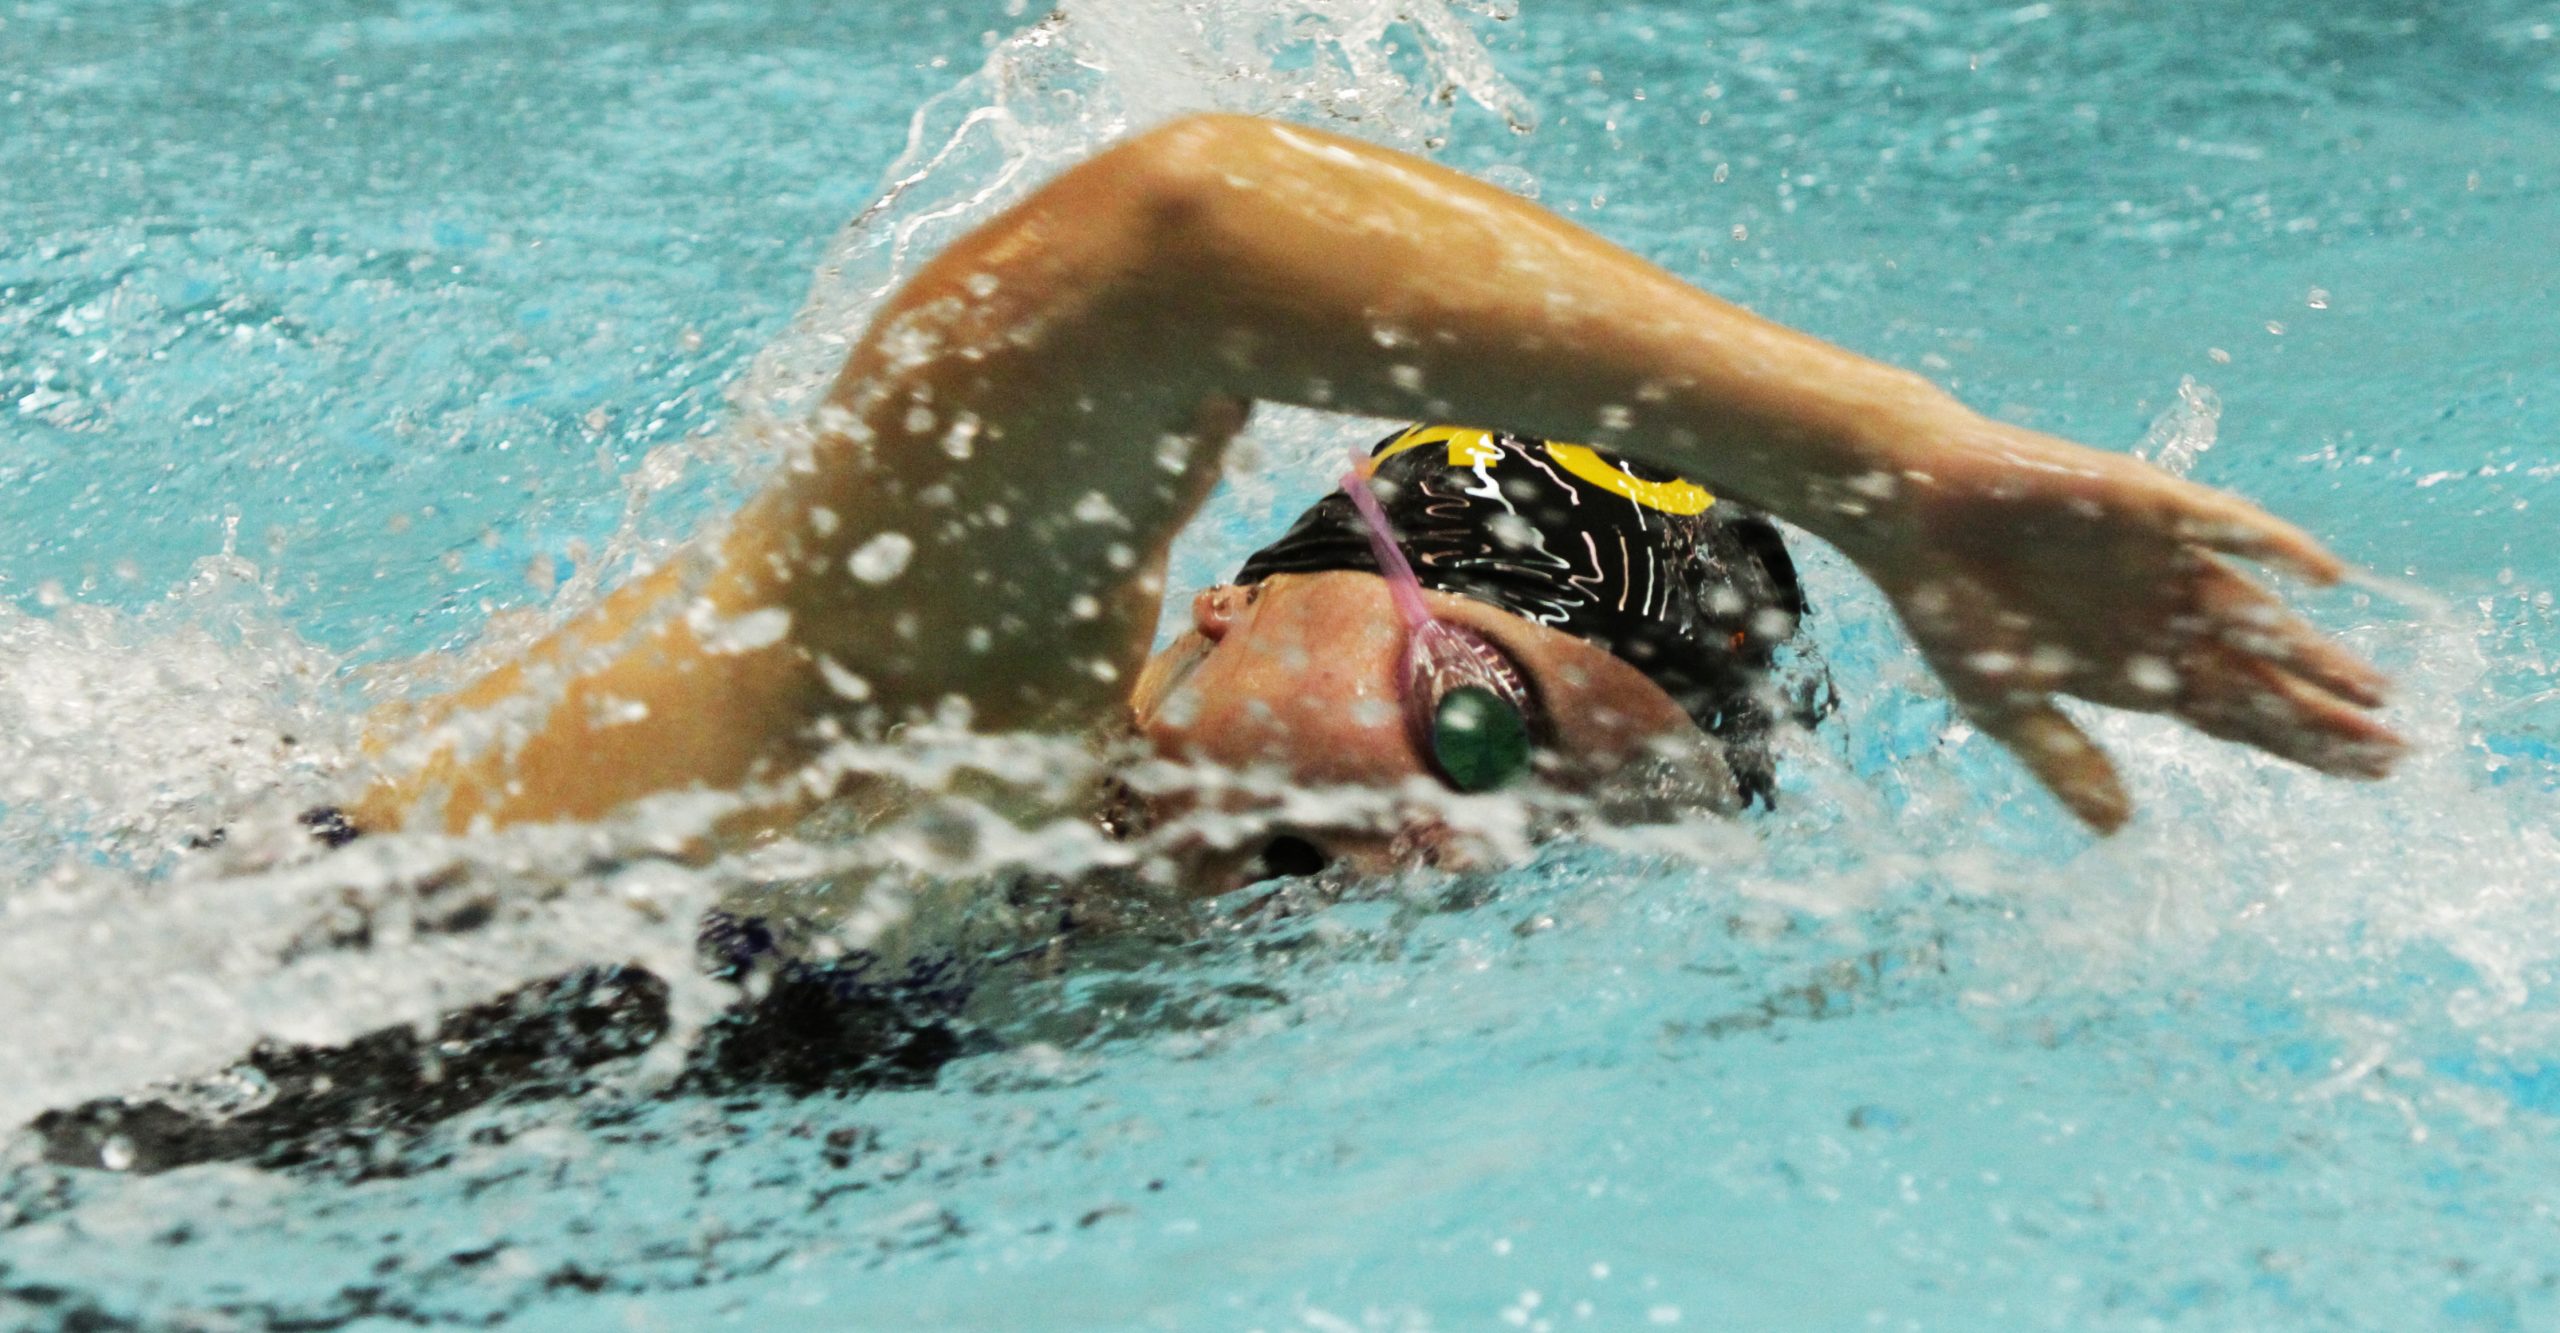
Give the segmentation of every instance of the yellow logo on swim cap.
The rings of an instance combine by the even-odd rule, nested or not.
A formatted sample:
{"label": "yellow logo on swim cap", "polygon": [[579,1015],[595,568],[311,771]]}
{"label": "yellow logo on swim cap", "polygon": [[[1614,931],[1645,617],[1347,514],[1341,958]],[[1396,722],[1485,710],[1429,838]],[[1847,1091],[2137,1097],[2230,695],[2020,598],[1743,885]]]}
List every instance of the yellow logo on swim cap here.
{"label": "yellow logo on swim cap", "polygon": [[[1543,443],[1550,458],[1570,475],[1651,509],[1676,516],[1693,516],[1714,505],[1714,497],[1703,488],[1684,480],[1653,482],[1633,477],[1584,445]],[[1376,454],[1379,462],[1413,448],[1446,442],[1450,467],[1489,466],[1499,460],[1500,452],[1489,432],[1477,429],[1442,426],[1414,426]]]}

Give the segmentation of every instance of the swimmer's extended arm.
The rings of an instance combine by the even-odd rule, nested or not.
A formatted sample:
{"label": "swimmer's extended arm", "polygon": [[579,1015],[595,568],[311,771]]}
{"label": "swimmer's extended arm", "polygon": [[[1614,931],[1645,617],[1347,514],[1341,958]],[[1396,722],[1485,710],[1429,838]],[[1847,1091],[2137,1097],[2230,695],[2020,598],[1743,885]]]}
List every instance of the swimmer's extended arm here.
{"label": "swimmer's extended arm", "polygon": [[[514,762],[446,760],[367,806],[396,810],[427,787],[450,787],[446,822],[593,814],[632,796],[698,781],[725,786],[804,754],[813,721],[872,707],[891,718],[962,700],[982,728],[1089,728],[1117,716],[1152,636],[1164,553],[1215,477],[1220,446],[1258,398],[1589,441],[1681,471],[1833,541],[1881,584],[1963,708],[2094,826],[2113,828],[2129,809],[2108,762],[2051,704],[2061,694],[2180,716],[2205,730],[2337,773],[2379,774],[2397,741],[2368,716],[2383,682],[2220,561],[2217,552],[2278,561],[2327,582],[2343,567],[2310,538],[2247,504],[2140,464],[1979,417],[1924,380],[1750,315],[1520,199],[1423,161],[1311,130],[1235,117],[1195,117],[1136,138],[1067,173],[942,254],[884,309],[831,390],[816,450],[743,515],[682,614],[614,649],[675,587],[626,594],[566,637],[602,657]],[[789,616],[771,644],[718,654],[720,623],[765,609]]]}

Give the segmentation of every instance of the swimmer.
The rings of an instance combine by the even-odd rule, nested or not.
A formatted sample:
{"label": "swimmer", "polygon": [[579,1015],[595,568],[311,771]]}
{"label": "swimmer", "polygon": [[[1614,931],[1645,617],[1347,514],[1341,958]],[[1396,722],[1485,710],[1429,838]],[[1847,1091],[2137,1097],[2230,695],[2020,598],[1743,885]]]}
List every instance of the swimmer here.
{"label": "swimmer", "polygon": [[[1729,810],[1774,792],[1770,731],[1805,702],[1771,687],[1770,670],[1805,609],[1773,515],[1838,547],[1881,587],[1958,707],[2093,829],[2114,831],[2132,811],[2112,764],[2056,703],[2063,697],[2160,714],[2333,775],[2380,778],[2402,745],[2375,717],[2386,681],[2225,561],[2238,556],[2332,583],[2345,566],[2308,536],[2243,502],[2144,465],[1976,415],[1922,379],[1754,317],[1507,193],[1389,150],[1287,124],[1203,115],[1141,134],[1067,172],[935,258],[878,313],[824,398],[809,443],[718,537],[628,585],[523,657],[445,698],[381,719],[385,776],[345,808],[304,817],[331,846],[376,831],[590,820],[659,792],[763,790],[721,836],[746,841],[817,809],[894,809],[878,777],[795,781],[831,743],[957,715],[979,731],[1045,734],[1209,770],[1261,770],[1303,787],[1471,793],[1527,781],[1588,793],[1670,756],[1694,807]],[[455,1013],[428,1036],[393,1028],[336,1048],[261,1049],[245,1061],[274,1095],[247,1115],[198,1113],[187,1097],[107,1099],[36,1121],[53,1161],[155,1168],[233,1155],[289,1164],[343,1135],[429,1123],[547,1069],[582,1069],[651,1045],[668,1028],[663,981],[629,966],[588,969]],[[950,1021],[973,981],[948,950],[822,963],[793,958],[784,922],[723,911],[703,931],[708,964],[752,995],[688,1059],[702,1078],[807,1087],[924,1079],[965,1045]],[[1203,502],[1252,403],[1269,400],[1410,420],[1228,582],[1189,599],[1189,627],[1153,654],[1169,545]],[[1420,823],[1285,824],[1254,845],[1180,844],[1158,859],[1162,882],[1204,898],[1269,875],[1469,860],[1443,827]],[[1099,782],[1068,811],[1123,834],[1175,816],[1198,795]],[[538,717],[495,744],[460,723]]]}
{"label": "swimmer", "polygon": [[[2345,567],[2314,539],[2246,503],[2147,466],[1977,415],[1923,379],[1753,316],[1508,193],[1398,152],[1292,125],[1210,114],[1142,133],[1078,166],[948,248],[889,301],[848,356],[815,418],[815,439],[714,543],[617,591],[582,621],[400,726],[409,732],[549,689],[548,719],[515,745],[443,743],[348,806],[366,830],[592,819],[640,796],[694,787],[729,790],[786,776],[836,738],[959,710],[978,731],[1140,737],[1155,754],[1197,764],[1273,767],[1300,783],[1391,788],[1418,779],[1464,790],[1526,769],[1571,790],[1664,747],[1719,742],[1733,798],[1766,792],[1767,698],[1754,684],[1803,608],[1768,513],[1833,544],[1880,586],[1959,709],[2093,829],[2115,831],[2132,811],[2118,773],[2057,699],[2166,715],[2329,774],[2382,777],[2402,745],[2374,716],[2387,682],[2226,561],[2239,556],[2329,584]],[[1219,476],[1224,448],[1258,400],[1443,424],[1382,446],[1373,477],[1324,502],[1229,583],[1191,598],[1188,629],[1152,656],[1168,548]],[[1302,858],[1383,869],[1416,842],[1375,829],[1293,829]],[[1433,741],[1453,693],[1526,755],[1454,762]],[[1471,662],[1435,682],[1408,659],[1425,623]],[[1185,876],[1202,895],[1233,888],[1251,858],[1204,856]],[[1418,580],[1383,578],[1402,549]]]}

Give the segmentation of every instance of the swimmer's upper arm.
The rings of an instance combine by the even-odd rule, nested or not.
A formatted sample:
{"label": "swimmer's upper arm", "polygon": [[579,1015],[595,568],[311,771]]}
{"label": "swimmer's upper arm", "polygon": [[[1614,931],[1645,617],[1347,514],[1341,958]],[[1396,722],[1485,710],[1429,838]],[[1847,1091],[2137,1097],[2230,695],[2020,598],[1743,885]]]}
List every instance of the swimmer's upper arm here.
{"label": "swimmer's upper arm", "polygon": [[[732,522],[721,541],[618,592],[583,620],[430,709],[385,718],[373,744],[391,775],[352,805],[363,827],[590,818],[649,792],[781,778],[817,748],[824,718],[883,723],[946,712],[955,700],[980,729],[1090,730],[1119,716],[1153,639],[1167,549],[1216,477],[1221,446],[1242,425],[1247,404],[1186,369],[1185,332],[1148,319],[1145,274],[1183,218],[1202,137],[1223,132],[1206,119],[1140,137],[1075,169],[938,256],[879,312],[826,395],[808,451]],[[484,712],[518,717],[494,728],[472,725]]]}

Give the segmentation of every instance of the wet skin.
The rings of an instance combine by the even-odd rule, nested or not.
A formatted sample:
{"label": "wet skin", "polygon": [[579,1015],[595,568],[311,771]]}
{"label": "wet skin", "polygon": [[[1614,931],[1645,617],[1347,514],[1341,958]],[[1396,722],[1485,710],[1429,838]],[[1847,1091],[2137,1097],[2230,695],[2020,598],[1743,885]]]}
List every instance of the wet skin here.
{"label": "wet skin", "polygon": [[[1136,728],[1158,754],[1181,762],[1280,770],[1297,786],[1401,789],[1418,782],[1445,788],[1409,726],[1400,686],[1406,631],[1383,579],[1363,572],[1275,576],[1253,587],[1219,586],[1191,598],[1191,627],[1150,662],[1131,699]],[[1434,617],[1484,636],[1518,668],[1537,706],[1530,721],[1537,781],[1568,792],[1584,792],[1643,756],[1671,749],[1696,758],[1699,803],[1708,809],[1733,803],[1732,783],[1710,741],[1674,700],[1635,668],[1577,638],[1466,597],[1425,591]],[[1461,842],[1427,818],[1391,833],[1341,828],[1290,828],[1329,859],[1366,873],[1418,860],[1459,865],[1473,859]],[[1249,870],[1252,848],[1227,856],[1204,856],[1186,869],[1185,882],[1215,893]]]}

